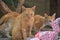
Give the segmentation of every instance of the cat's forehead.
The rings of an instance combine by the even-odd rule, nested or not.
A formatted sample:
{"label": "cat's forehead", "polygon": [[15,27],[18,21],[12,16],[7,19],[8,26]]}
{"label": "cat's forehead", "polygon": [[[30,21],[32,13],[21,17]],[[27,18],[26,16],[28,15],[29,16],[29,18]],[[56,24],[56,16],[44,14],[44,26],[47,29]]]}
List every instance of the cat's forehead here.
{"label": "cat's forehead", "polygon": [[26,8],[25,10],[26,14],[28,12],[29,13],[33,13],[34,11],[33,12],[32,8]]}
{"label": "cat's forehead", "polygon": [[32,8],[27,8],[24,10],[28,11],[32,11]]}
{"label": "cat's forehead", "polygon": [[48,16],[48,18],[52,18],[52,16]]}

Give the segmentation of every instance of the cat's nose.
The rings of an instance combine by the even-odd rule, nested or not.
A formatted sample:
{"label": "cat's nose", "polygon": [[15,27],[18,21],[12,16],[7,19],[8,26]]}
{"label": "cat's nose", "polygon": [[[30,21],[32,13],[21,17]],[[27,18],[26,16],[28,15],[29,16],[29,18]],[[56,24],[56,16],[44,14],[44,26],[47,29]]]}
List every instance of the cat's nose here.
{"label": "cat's nose", "polygon": [[30,16],[27,17],[30,18]]}
{"label": "cat's nose", "polygon": [[48,22],[53,22],[51,20]]}

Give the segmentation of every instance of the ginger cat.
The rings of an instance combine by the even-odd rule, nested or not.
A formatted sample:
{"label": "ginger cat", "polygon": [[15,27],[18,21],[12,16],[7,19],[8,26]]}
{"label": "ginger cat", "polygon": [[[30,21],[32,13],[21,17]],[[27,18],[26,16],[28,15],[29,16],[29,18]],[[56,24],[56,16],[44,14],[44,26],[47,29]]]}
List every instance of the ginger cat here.
{"label": "ginger cat", "polygon": [[19,15],[19,13],[15,12],[11,12],[6,14],[0,19],[0,24],[5,21],[5,22],[9,22],[7,21],[11,18],[13,18]]}
{"label": "ginger cat", "polygon": [[35,8],[36,6],[31,7],[33,8],[25,8],[23,5],[22,7],[22,14],[18,16],[17,17],[15,20],[15,21],[13,25],[14,29],[13,27],[12,34],[12,40],[22,40],[22,36],[23,38],[23,40],[27,40],[27,36],[31,36],[31,32],[33,25],[34,20],[34,16]]}
{"label": "ginger cat", "polygon": [[[11,38],[11,36],[9,35],[12,28],[12,25],[16,17],[20,14],[15,12],[11,12],[4,15],[0,20],[0,24],[2,24],[2,25],[0,25],[0,31],[4,31],[6,33],[6,35],[8,38]],[[3,23],[3,24],[2,24]]]}
{"label": "ginger cat", "polygon": [[48,16],[45,12],[44,16],[39,15],[35,15],[34,17],[35,21],[34,20],[34,25],[33,25],[36,32],[37,32],[43,28],[47,25],[49,25],[55,20],[55,16],[56,14],[55,12],[52,16]]}

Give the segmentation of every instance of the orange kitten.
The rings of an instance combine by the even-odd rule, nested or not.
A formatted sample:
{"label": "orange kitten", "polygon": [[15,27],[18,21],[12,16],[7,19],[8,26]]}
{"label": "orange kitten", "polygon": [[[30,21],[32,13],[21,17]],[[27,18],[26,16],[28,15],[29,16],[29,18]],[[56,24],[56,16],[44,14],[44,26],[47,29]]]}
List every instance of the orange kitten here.
{"label": "orange kitten", "polygon": [[52,16],[48,16],[45,12],[44,17],[40,15],[35,15],[34,18],[35,19],[34,23],[33,27],[34,26],[36,32],[37,32],[43,28],[47,25],[50,25],[52,21],[53,22],[55,19],[55,14],[56,16],[55,12]]}
{"label": "orange kitten", "polygon": [[[21,37],[23,37],[24,40],[27,40],[27,36],[32,36],[31,35],[31,31],[33,26],[34,18],[35,6],[31,8],[25,8],[23,5],[22,8],[22,14],[20,15],[16,18],[14,23],[13,26],[14,27],[12,31],[12,39],[15,40],[22,40]],[[27,34],[28,32],[28,35]],[[23,36],[21,36],[21,35],[22,35]]]}

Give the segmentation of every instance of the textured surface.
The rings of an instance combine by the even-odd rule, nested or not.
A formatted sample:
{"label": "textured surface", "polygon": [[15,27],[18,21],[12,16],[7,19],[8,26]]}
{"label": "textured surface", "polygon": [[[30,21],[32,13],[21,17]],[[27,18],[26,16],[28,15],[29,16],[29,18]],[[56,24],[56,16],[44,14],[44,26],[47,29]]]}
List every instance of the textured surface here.
{"label": "textured surface", "polygon": [[9,38],[0,38],[0,40],[12,40]]}

